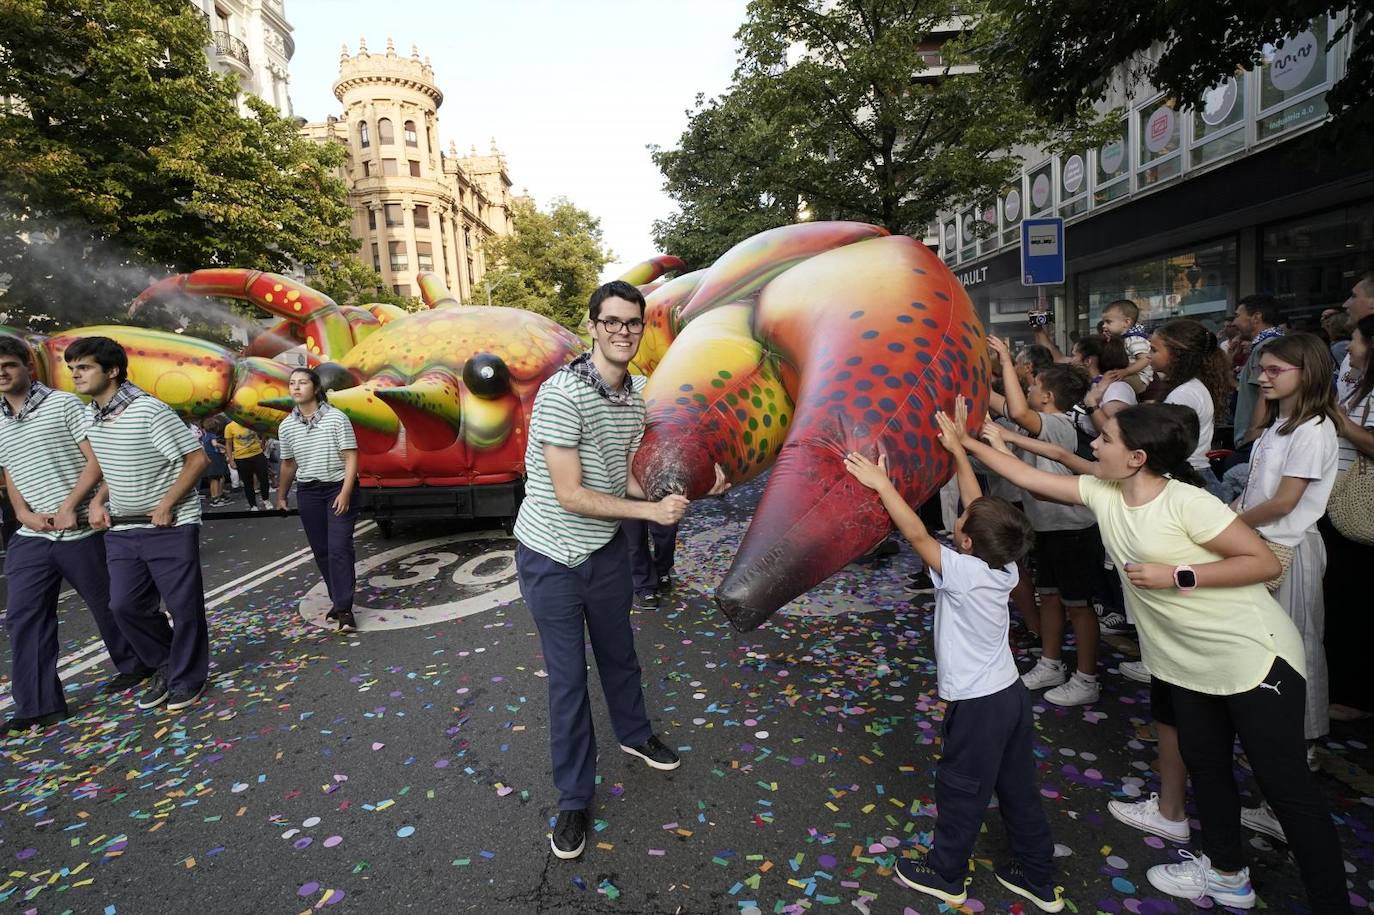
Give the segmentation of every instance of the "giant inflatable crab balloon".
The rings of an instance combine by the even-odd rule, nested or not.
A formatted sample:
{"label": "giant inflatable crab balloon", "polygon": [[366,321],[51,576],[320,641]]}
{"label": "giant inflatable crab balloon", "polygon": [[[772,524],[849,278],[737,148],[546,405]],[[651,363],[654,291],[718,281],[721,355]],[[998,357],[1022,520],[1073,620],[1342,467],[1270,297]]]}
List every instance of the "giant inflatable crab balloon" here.
{"label": "giant inflatable crab balloon", "polygon": [[856,482],[843,468],[845,453],[885,454],[898,491],[914,506],[933,494],[951,474],[950,456],[937,442],[936,410],[953,411],[956,395],[972,399],[971,416],[980,417],[987,406],[988,364],[983,330],[965,291],[938,257],[922,243],[865,224],[832,222],[795,225],[765,232],[738,245],[707,270],[664,283],[650,294],[640,368],[653,372],[647,387],[648,427],[635,461],[635,473],[652,499],[674,491],[698,498],[709,490],[717,462],[736,484],[773,467],[761,500],[716,600],[733,625],[745,631],[879,543],[892,528],[877,495]]}

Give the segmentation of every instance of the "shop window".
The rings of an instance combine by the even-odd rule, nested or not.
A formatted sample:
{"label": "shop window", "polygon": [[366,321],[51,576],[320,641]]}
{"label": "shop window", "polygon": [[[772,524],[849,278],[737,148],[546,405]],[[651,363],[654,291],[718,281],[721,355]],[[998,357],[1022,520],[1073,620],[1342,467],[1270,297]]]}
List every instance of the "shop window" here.
{"label": "shop window", "polygon": [[959,216],[960,232],[960,260],[971,260],[976,254],[977,246],[977,229],[975,211],[969,208]]}
{"label": "shop window", "polygon": [[1020,223],[1023,217],[1024,205],[1024,193],[1022,180],[1019,175],[1015,184],[1004,189],[999,200],[1002,231],[1002,243],[1007,244],[1013,244],[1019,242],[1020,232]]}
{"label": "shop window", "polygon": [[404,270],[408,268],[408,256],[405,241],[392,241],[388,243],[388,249],[390,266],[393,271]]}
{"label": "shop window", "polygon": [[417,269],[424,271],[428,271],[433,270],[432,243],[424,242],[416,242],[416,255]]}
{"label": "shop window", "polygon": [[944,224],[942,232],[943,258],[950,265],[958,262],[958,234],[957,219],[948,221]]}
{"label": "shop window", "polygon": [[1190,163],[1195,166],[1224,157],[1245,147],[1246,80],[1244,72],[1222,82],[1204,94],[1201,103],[1193,113]]}
{"label": "shop window", "polygon": [[1101,206],[1129,194],[1131,169],[1129,131],[1129,120],[1122,119],[1119,134],[1103,143],[1093,154],[1094,178],[1093,207]]}
{"label": "shop window", "polygon": [[393,158],[384,158],[382,161],[382,176],[398,176],[398,167],[397,160]]}
{"label": "shop window", "polygon": [[1275,295],[1285,307],[1285,313],[1300,319],[1318,318],[1323,308],[1342,306],[1358,276],[1374,265],[1374,200],[1366,200],[1357,204],[1262,227],[1261,233],[1261,290]]}
{"label": "shop window", "polygon": [[1068,218],[1087,211],[1088,207],[1087,187],[1088,183],[1086,151],[1068,153],[1059,159],[1059,216]]}
{"label": "shop window", "polygon": [[420,177],[421,173],[420,164],[419,160],[409,160],[409,174],[413,177]]}
{"label": "shop window", "polygon": [[382,264],[380,252],[380,247],[378,243],[374,242],[371,246],[372,262],[374,270],[380,271]]}
{"label": "shop window", "polygon": [[391,145],[395,143],[394,130],[392,123],[388,118],[382,118],[377,121],[378,142],[382,145]]}
{"label": "shop window", "polygon": [[1258,96],[1257,139],[1264,140],[1302,125],[1322,121],[1327,113],[1324,91],[1328,84],[1330,60],[1326,48],[1329,38],[1330,22],[1325,16],[1312,20],[1310,28],[1286,39],[1281,47],[1266,45],[1262,50],[1264,62],[1258,74]]}
{"label": "shop window", "polygon": [[415,205],[412,215],[413,223],[416,228],[430,228],[429,207],[426,205]]}
{"label": "shop window", "polygon": [[370,147],[370,135],[368,123],[364,120],[359,122],[358,126],[360,146],[364,148]]}
{"label": "shop window", "polygon": [[985,254],[997,250],[1000,246],[1000,237],[998,231],[998,214],[1000,207],[998,203],[991,203],[981,208],[978,215],[979,252]]}
{"label": "shop window", "polygon": [[410,147],[418,147],[418,137],[415,122],[408,120],[403,124],[405,144]]}
{"label": "shop window", "polygon": [[1046,215],[1052,210],[1054,201],[1052,167],[1052,163],[1048,161],[1028,172],[1028,179],[1030,203],[1029,216],[1036,217]]}
{"label": "shop window", "polygon": [[1137,149],[1139,167],[1137,173],[1138,186],[1142,189],[1177,176],[1181,170],[1180,140],[1181,132],[1181,120],[1176,109],[1176,103],[1171,99],[1162,99],[1136,111],[1138,140]]}
{"label": "shop window", "polygon": [[1076,303],[1080,312],[1087,311],[1087,321],[1078,328],[1084,333],[1094,330],[1106,305],[1117,299],[1125,298],[1135,302],[1141,311],[1141,322],[1151,327],[1173,318],[1186,317],[1197,319],[1214,331],[1220,327],[1236,299],[1238,268],[1235,238],[1226,238],[1170,254],[1157,256],[1079,274],[1076,280]]}
{"label": "shop window", "polygon": [[402,207],[400,203],[384,203],[385,223],[387,227],[396,227],[404,224]]}

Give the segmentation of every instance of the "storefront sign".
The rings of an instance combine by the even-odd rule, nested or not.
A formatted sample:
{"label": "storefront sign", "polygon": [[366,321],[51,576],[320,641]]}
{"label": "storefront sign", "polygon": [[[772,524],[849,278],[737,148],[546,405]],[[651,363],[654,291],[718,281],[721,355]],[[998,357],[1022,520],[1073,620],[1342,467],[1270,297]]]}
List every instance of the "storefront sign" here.
{"label": "storefront sign", "polygon": [[1320,54],[1317,38],[1311,30],[1307,30],[1295,36],[1285,40],[1282,47],[1274,49],[1269,64],[1269,76],[1271,84],[1280,91],[1292,91],[1302,84],[1312,71]]}
{"label": "storefront sign", "polygon": [[1203,95],[1201,117],[1204,123],[1210,126],[1218,126],[1225,122],[1234,108],[1238,94],[1238,86],[1235,79],[1231,78],[1213,88]]}
{"label": "storefront sign", "polygon": [[1005,219],[1007,223],[1013,223],[1017,221],[1020,215],[1021,209],[1021,196],[1019,190],[1014,189],[1005,194],[1003,210]]}
{"label": "storefront sign", "polygon": [[1145,146],[1151,153],[1158,154],[1163,153],[1174,141],[1176,129],[1176,116],[1174,110],[1166,105],[1162,105],[1151,114],[1145,125]]}
{"label": "storefront sign", "polygon": [[1048,175],[1042,172],[1033,178],[1031,189],[1032,204],[1035,211],[1040,211],[1048,205],[1051,189]]}
{"label": "storefront sign", "polygon": [[1076,154],[1069,157],[1065,162],[1063,168],[1063,183],[1065,191],[1071,195],[1075,194],[1082,188],[1085,169],[1083,158]]}
{"label": "storefront sign", "polygon": [[967,288],[976,285],[985,281],[988,275],[989,268],[986,266],[972,269],[956,274],[961,285]]}
{"label": "storefront sign", "polygon": [[1125,158],[1126,144],[1120,139],[1114,139],[1103,144],[1099,151],[1099,163],[1104,173],[1111,175],[1117,174],[1122,168]]}

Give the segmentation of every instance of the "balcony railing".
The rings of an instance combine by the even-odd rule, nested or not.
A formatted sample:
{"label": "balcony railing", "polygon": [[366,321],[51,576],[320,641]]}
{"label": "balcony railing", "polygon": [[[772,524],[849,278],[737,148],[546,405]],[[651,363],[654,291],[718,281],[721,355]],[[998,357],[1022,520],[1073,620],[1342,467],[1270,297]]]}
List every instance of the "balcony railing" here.
{"label": "balcony railing", "polygon": [[212,35],[213,44],[217,55],[233,58],[246,67],[250,67],[250,61],[248,47],[243,41],[223,31],[214,31]]}

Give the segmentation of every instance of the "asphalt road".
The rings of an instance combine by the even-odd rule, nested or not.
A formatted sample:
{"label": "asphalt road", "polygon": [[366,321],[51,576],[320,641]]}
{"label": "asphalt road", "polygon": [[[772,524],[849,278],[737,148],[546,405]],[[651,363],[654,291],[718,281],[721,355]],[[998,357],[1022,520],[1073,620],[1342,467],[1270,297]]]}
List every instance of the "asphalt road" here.
{"label": "asphalt road", "polygon": [[[899,584],[917,564],[910,553],[851,567],[754,633],[735,634],[707,600],[746,525],[758,487],[745,487],[725,501],[699,504],[684,523],[675,588],[658,611],[634,613],[648,705],[659,733],[684,759],[679,771],[659,774],[617,750],[597,685],[592,692],[602,757],[594,831],[582,860],[563,863],[550,855],[545,834],[556,807],[548,760],[544,674],[537,635],[514,586],[513,543],[499,532],[411,524],[384,541],[370,522],[359,526],[360,632],[346,637],[319,627],[318,577],[294,518],[207,522],[202,547],[212,635],[212,684],[201,703],[179,714],[135,710],[131,697],[101,698],[95,689],[112,673],[79,598],[62,601],[63,671],[75,717],[40,734],[0,744],[0,903],[22,913],[467,912],[935,912],[939,906],[895,883],[890,867],[903,850],[931,838],[933,776],[942,706],[936,698],[928,600],[911,602]],[[1113,637],[1105,647],[1103,700],[1089,708],[1036,707],[1042,794],[1054,828],[1067,896],[1077,911],[1183,913],[1193,906],[1154,893],[1144,871],[1177,855],[1173,847],[1116,823],[1105,811],[1111,798],[1149,796],[1153,746],[1137,738],[1148,718],[1147,688],[1115,673],[1116,662],[1136,656],[1131,641]],[[1374,899],[1370,725],[1339,725],[1320,751],[1321,781],[1339,825],[1354,902]],[[1296,869],[1282,846],[1250,835],[1254,882],[1263,904],[1277,911],[1305,911]],[[999,820],[991,810],[976,855],[968,911],[1023,911],[992,878],[991,867],[1007,850]]]}

